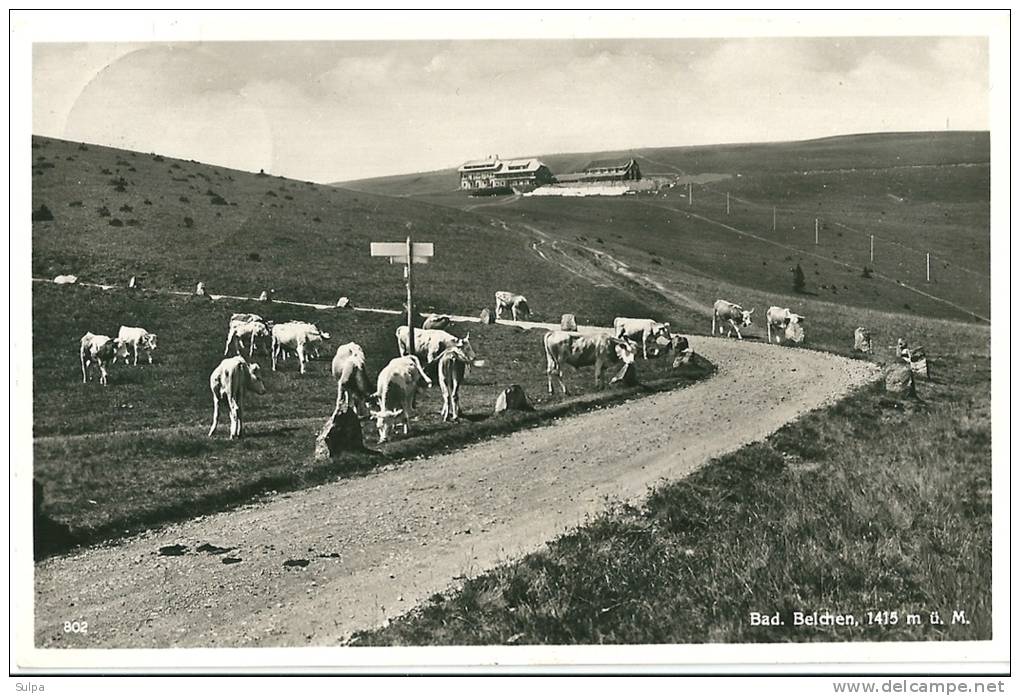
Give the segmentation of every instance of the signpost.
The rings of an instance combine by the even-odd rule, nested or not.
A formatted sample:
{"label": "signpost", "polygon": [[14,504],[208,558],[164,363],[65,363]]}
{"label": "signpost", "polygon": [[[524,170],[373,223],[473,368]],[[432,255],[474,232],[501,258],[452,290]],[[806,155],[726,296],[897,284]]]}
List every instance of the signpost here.
{"label": "signpost", "polygon": [[416,263],[427,263],[434,255],[434,248],[432,243],[413,243],[409,235],[405,242],[385,243],[372,242],[370,246],[370,252],[372,257],[388,257],[391,263],[404,263],[407,297],[406,302],[409,350],[411,355],[415,355],[415,349],[412,293],[413,289],[413,281],[412,266]]}

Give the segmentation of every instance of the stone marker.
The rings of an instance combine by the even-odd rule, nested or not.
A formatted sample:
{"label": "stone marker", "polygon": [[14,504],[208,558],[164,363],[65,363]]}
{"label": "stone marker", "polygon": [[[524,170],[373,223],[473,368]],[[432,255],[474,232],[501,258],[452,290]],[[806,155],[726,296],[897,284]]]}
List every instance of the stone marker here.
{"label": "stone marker", "polygon": [[498,396],[495,403],[494,413],[499,414],[508,411],[533,411],[534,409],[529,402],[523,389],[521,386],[514,384],[503,390]]}
{"label": "stone marker", "polygon": [[345,296],[341,296],[337,301],[335,306],[338,308],[349,308],[351,305],[351,301],[349,297]]}
{"label": "stone marker", "polygon": [[564,331],[577,331],[577,325],[575,315],[570,313],[561,315],[560,329]]}
{"label": "stone marker", "polygon": [[354,409],[347,407],[341,407],[331,415],[318,435],[315,442],[314,459],[320,461],[336,458],[341,452],[350,451],[365,451],[360,421]]}
{"label": "stone marker", "polygon": [[480,313],[481,323],[486,324],[492,324],[496,323],[495,317],[492,311],[488,308],[484,308]]}
{"label": "stone marker", "polygon": [[452,321],[451,317],[444,315],[434,315],[425,319],[422,324],[422,329],[429,329],[444,330],[450,325]]}
{"label": "stone marker", "polygon": [[913,373],[909,365],[901,363],[888,366],[885,372],[885,390],[890,393],[910,397],[915,397],[916,393]]}

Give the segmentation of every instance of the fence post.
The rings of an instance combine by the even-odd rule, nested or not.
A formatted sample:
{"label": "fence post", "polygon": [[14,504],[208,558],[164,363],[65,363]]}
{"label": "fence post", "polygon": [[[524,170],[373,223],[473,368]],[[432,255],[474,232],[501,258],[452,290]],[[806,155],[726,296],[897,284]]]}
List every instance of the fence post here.
{"label": "fence post", "polygon": [[930,253],[926,253],[926,282],[930,282]]}
{"label": "fence post", "polygon": [[819,241],[819,219],[815,218],[814,222],[815,240],[815,245],[818,245]]}
{"label": "fence post", "polygon": [[730,213],[730,195],[728,191],[726,194],[726,214],[729,215]]}
{"label": "fence post", "polygon": [[870,262],[874,264],[874,236],[872,233],[870,236]]}

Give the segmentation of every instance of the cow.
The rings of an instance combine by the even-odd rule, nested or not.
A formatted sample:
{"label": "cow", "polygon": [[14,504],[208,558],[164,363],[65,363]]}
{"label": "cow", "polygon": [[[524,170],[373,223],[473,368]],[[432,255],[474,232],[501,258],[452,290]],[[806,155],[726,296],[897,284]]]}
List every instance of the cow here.
{"label": "cow", "polygon": [[260,321],[245,321],[232,319],[230,323],[224,352],[224,356],[228,356],[233,345],[238,355],[244,348],[245,340],[249,343],[248,358],[253,357],[257,346],[261,343],[264,348],[266,343],[271,343],[272,335],[268,323]]}
{"label": "cow", "polygon": [[[414,333],[415,353],[424,364],[429,364],[435,361],[441,353],[449,348],[458,348],[468,355],[469,360],[475,360],[475,355],[470,343],[468,334],[462,339],[442,330],[436,329],[416,329]],[[404,356],[410,354],[408,331],[407,326],[401,325],[396,329],[395,334],[400,355]]]}
{"label": "cow", "polygon": [[314,345],[330,339],[330,334],[319,329],[313,324],[301,321],[292,321],[280,324],[272,326],[272,369],[276,372],[278,359],[282,357],[285,351],[296,352],[299,361],[300,373],[305,374],[307,363],[309,358],[308,353],[313,350]]}
{"label": "cow", "polygon": [[732,335],[733,330],[736,331],[738,339],[743,340],[738,326],[751,326],[751,316],[755,310],[745,310],[739,305],[720,299],[715,302],[713,308],[712,333],[715,336],[717,321],[719,322],[719,333],[722,334],[723,326],[723,322],[727,323],[732,327],[727,329],[727,338]]}
{"label": "cow", "polygon": [[128,354],[126,348],[120,340],[103,335],[96,335],[88,332],[80,338],[80,361],[84,384],[89,381],[88,368],[94,364],[98,368],[100,375],[99,383],[105,387],[108,383],[108,377],[107,364],[113,364],[118,357],[126,360]]}
{"label": "cow", "polygon": [[660,337],[668,339],[670,335],[670,324],[657,322],[651,319],[642,319],[618,317],[613,322],[614,332],[617,338],[626,338],[641,342],[643,359],[649,359],[648,351],[649,343],[655,341]]}
{"label": "cow", "polygon": [[230,439],[239,438],[243,435],[243,417],[242,408],[245,393],[250,390],[260,395],[265,393],[265,386],[262,380],[260,366],[256,363],[248,363],[242,355],[223,359],[211,374],[209,382],[213,401],[213,420],[208,436],[212,438],[218,424],[220,399],[226,399],[229,408],[231,425]]}
{"label": "cow", "polygon": [[422,329],[432,329],[445,330],[452,322],[452,318],[447,315],[433,315],[426,318],[422,324]]}
{"label": "cow", "polygon": [[458,419],[460,410],[459,395],[460,386],[464,379],[465,372],[468,365],[473,359],[458,347],[452,347],[444,351],[438,358],[438,379],[441,389],[443,401],[441,416],[444,421],[454,421]]}
{"label": "cow", "polygon": [[133,365],[138,365],[139,350],[144,351],[150,365],[152,364],[152,353],[157,349],[157,334],[151,333],[140,327],[133,327],[121,326],[118,333],[118,339],[133,355]]}
{"label": "cow", "polygon": [[524,296],[505,291],[497,291],[495,294],[495,319],[501,318],[504,309],[508,309],[511,313],[512,319],[516,322],[519,318],[526,319],[530,316],[530,311],[527,300]]}
{"label": "cow", "polygon": [[378,375],[376,392],[370,397],[377,401],[379,410],[370,414],[375,418],[379,434],[379,442],[383,444],[388,438],[393,422],[402,417],[404,434],[408,434],[410,414],[420,381],[431,387],[432,382],[424,372],[419,357],[412,355],[392,359]]}
{"label": "cow", "polygon": [[564,395],[568,392],[562,378],[562,364],[568,364],[576,368],[595,365],[595,380],[596,388],[601,387],[602,375],[605,366],[622,360],[625,365],[633,364],[636,355],[637,345],[630,340],[618,338],[608,333],[585,334],[558,330],[547,332],[543,339],[547,363],[548,394],[554,394],[553,377],[555,373]]}
{"label": "cow", "polygon": [[802,343],[804,335],[802,323],[806,317],[791,312],[789,308],[782,308],[772,305],[767,311],[766,318],[768,340],[770,344],[773,339],[773,329],[776,329],[775,342],[781,343],[783,334],[794,343]]}
{"label": "cow", "polygon": [[337,392],[336,411],[353,404],[356,413],[361,417],[368,415],[367,400],[370,395],[370,386],[367,378],[366,359],[363,349],[358,343],[350,342],[338,347],[331,363],[331,371],[334,378],[337,382]]}
{"label": "cow", "polygon": [[58,275],[54,278],[53,283],[58,284],[75,284],[79,281],[77,276],[68,274],[69,275]]}

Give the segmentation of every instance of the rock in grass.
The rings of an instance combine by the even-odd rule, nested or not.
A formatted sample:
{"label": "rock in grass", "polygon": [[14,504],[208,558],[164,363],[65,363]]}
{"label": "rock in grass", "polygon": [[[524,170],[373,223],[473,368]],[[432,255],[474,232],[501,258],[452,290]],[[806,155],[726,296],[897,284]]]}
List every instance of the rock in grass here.
{"label": "rock in grass", "polygon": [[885,373],[885,388],[886,392],[907,397],[916,397],[916,392],[913,372],[908,364],[895,364],[887,367]]}
{"label": "rock in grass", "polygon": [[356,451],[361,451],[365,450],[360,421],[354,410],[348,407],[341,407],[330,416],[316,439],[313,459],[317,461],[332,460],[343,452]]}
{"label": "rock in grass", "polygon": [[495,403],[494,413],[499,414],[508,411],[533,411],[534,409],[528,400],[522,386],[514,384],[503,390],[498,396]]}
{"label": "rock in grass", "polygon": [[564,331],[577,331],[577,325],[575,315],[570,313],[561,315],[560,329]]}

